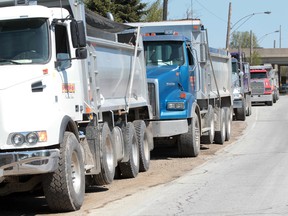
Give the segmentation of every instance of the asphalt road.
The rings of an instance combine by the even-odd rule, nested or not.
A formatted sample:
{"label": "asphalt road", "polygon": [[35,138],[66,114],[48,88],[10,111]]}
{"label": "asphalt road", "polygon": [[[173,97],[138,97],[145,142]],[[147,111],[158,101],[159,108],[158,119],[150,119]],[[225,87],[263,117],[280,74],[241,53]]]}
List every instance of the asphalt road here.
{"label": "asphalt road", "polygon": [[209,215],[213,216],[240,215],[288,215],[288,144],[287,140],[288,130],[288,96],[281,96],[279,101],[271,107],[259,105],[252,107],[252,116],[246,119],[248,126],[245,133],[236,143],[228,146],[215,157],[181,177],[171,182],[138,192],[130,196],[110,203],[101,208],[89,211],[89,215],[115,215],[126,216],[139,215],[143,216],[158,215]]}

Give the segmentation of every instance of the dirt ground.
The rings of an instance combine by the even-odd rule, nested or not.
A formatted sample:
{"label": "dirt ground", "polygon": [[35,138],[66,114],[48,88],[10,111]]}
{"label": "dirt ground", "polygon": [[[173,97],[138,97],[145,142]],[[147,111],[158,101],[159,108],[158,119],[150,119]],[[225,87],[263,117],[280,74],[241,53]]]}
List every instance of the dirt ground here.
{"label": "dirt ground", "polygon": [[[232,130],[231,139],[223,145],[214,144],[208,145],[202,145],[200,155],[195,158],[179,158],[177,154],[177,149],[172,147],[167,148],[157,147],[151,152],[151,161],[149,171],[141,173],[134,179],[125,179],[115,180],[112,184],[107,186],[94,188],[86,193],[84,204],[78,213],[83,215],[93,209],[104,206],[108,203],[130,195],[140,190],[144,190],[151,187],[169,182],[182,175],[186,172],[200,165],[216,154],[216,152],[237,140],[243,133],[246,126],[246,122],[240,121],[232,121]],[[69,213],[66,215],[71,215],[74,213]]]}
{"label": "dirt ground", "polygon": [[232,132],[230,141],[226,142],[222,145],[214,144],[201,146],[201,151],[198,157],[194,158],[182,158],[178,157],[177,150],[175,147],[156,147],[151,153],[150,169],[146,172],[141,172],[135,179],[124,179],[114,180],[112,184],[106,186],[90,188],[86,191],[85,200],[83,206],[79,211],[75,212],[56,214],[51,213],[46,203],[45,198],[41,195],[30,194],[10,195],[7,197],[0,198],[0,215],[19,215],[23,216],[32,215],[79,215],[85,215],[94,209],[104,206],[108,203],[129,196],[137,191],[144,190],[151,187],[169,182],[177,178],[185,173],[202,164],[214,156],[220,150],[234,142],[243,134],[247,124],[242,121],[232,121]]}

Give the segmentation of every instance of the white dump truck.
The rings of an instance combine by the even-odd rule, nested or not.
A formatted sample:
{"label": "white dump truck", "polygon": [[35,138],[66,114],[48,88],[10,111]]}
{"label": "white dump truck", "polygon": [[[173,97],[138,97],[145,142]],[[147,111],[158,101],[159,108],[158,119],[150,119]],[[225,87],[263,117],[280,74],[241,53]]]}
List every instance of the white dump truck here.
{"label": "white dump truck", "polygon": [[158,143],[174,143],[178,145],[178,149],[180,156],[187,157],[194,157],[198,155],[200,151],[200,139],[203,144],[217,143],[223,144],[225,140],[229,140],[231,135],[232,109],[231,74],[231,56],[227,51],[209,47],[207,30],[199,19],[188,20],[175,20],[158,22],[138,23],[130,23],[131,26],[141,26],[141,31],[144,36],[143,38],[145,51],[150,101],[153,111],[153,120],[151,120],[153,131],[154,140]]}
{"label": "white dump truck", "polygon": [[54,211],[73,211],[81,208],[84,198],[86,186],[108,184],[112,182],[116,173],[123,178],[135,178],[139,172],[149,170],[150,152],[153,148],[153,136],[148,121],[152,116],[149,101],[143,45],[139,28],[129,34],[119,33],[129,27],[115,23],[94,14],[86,9],[82,1],[72,0],[44,0],[32,1],[2,0],[0,4],[0,142],[0,195],[2,196],[16,192],[29,191],[42,185],[49,208]]}

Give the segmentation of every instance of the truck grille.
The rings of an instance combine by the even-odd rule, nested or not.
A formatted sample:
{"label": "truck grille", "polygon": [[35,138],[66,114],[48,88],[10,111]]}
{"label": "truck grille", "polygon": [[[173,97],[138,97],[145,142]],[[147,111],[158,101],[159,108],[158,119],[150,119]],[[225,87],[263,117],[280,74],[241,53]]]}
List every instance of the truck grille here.
{"label": "truck grille", "polygon": [[155,83],[148,83],[148,87],[149,97],[150,104],[152,108],[153,117],[156,117],[157,115],[157,96]]}
{"label": "truck grille", "polygon": [[264,82],[262,81],[252,81],[251,83],[252,95],[260,95],[264,94],[265,90]]}

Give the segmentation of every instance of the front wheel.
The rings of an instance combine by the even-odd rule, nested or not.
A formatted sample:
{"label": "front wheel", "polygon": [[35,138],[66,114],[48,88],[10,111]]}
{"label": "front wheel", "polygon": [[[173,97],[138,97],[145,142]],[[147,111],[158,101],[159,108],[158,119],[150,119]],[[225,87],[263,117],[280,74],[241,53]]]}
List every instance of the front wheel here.
{"label": "front wheel", "polygon": [[179,154],[183,157],[197,157],[200,151],[200,128],[199,119],[195,111],[191,120],[188,120],[188,132],[180,135],[178,143],[178,148]]}
{"label": "front wheel", "polygon": [[82,205],[84,200],[85,190],[85,181],[84,164],[82,155],[80,145],[76,137],[73,133],[69,132],[65,132],[64,136],[63,141],[60,145],[60,156],[58,166],[58,168],[55,172],[46,174],[43,175],[43,188],[47,203],[50,209],[54,211],[58,211],[63,212],[79,210]]}

